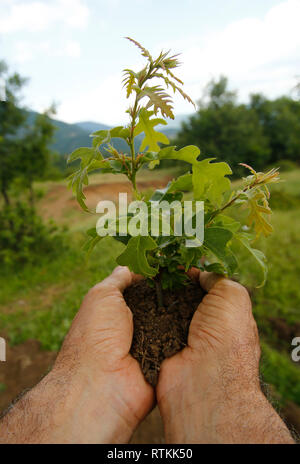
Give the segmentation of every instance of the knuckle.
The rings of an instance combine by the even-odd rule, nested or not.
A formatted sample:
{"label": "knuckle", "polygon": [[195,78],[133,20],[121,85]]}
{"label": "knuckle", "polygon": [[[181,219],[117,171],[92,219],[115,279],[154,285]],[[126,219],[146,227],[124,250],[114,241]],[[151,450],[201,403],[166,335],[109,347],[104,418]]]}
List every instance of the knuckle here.
{"label": "knuckle", "polygon": [[227,279],[223,279],[215,286],[214,292],[217,293],[232,304],[243,308],[248,310],[251,309],[251,302],[249,294],[246,288],[237,282]]}

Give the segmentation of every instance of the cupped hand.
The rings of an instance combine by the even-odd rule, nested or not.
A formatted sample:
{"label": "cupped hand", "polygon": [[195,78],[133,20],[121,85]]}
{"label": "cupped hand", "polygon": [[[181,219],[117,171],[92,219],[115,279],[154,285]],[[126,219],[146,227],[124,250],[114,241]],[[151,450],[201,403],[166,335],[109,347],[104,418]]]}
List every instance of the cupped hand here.
{"label": "cupped hand", "polygon": [[190,273],[191,277],[200,281],[200,285],[207,293],[197,308],[190,325],[187,346],[179,353],[163,362],[157,388],[157,399],[164,422],[166,438],[168,442],[200,443],[273,442],[283,442],[291,440],[286,427],[261,392],[259,378],[259,368],[260,350],[257,326],[253,317],[251,301],[246,289],[238,283],[211,273],[203,272],[193,269]]}
{"label": "cupped hand", "polygon": [[[70,384],[70,391],[79,391],[76,397],[77,405],[76,412],[82,423],[78,432],[81,440],[93,442],[103,442],[108,441],[125,442],[129,440],[132,433],[138,424],[153,407],[155,395],[152,388],[145,380],[137,362],[129,353],[133,332],[133,319],[132,314],[123,297],[123,291],[140,277],[133,274],[125,267],[118,266],[111,275],[95,286],[87,293],[66,337],[52,373],[56,378],[61,374]],[[85,437],[82,437],[83,423],[86,428]],[[75,417],[72,411],[71,423]]]}

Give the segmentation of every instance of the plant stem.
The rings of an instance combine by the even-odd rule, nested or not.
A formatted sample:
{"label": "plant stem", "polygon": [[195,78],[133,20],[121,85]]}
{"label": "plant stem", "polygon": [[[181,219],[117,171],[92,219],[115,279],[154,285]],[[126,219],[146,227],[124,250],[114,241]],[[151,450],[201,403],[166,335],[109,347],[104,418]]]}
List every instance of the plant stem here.
{"label": "plant stem", "polygon": [[211,224],[215,217],[221,213],[227,208],[231,206],[235,203],[235,201],[239,199],[242,194],[251,189],[257,186],[256,182],[245,187],[240,193],[235,196],[221,208],[213,213],[209,221],[206,226],[208,226]]}
{"label": "plant stem", "polygon": [[162,279],[162,270],[160,270],[158,274],[155,276],[154,280],[156,291],[157,300],[158,308],[163,309],[164,307],[163,293],[161,281]]}

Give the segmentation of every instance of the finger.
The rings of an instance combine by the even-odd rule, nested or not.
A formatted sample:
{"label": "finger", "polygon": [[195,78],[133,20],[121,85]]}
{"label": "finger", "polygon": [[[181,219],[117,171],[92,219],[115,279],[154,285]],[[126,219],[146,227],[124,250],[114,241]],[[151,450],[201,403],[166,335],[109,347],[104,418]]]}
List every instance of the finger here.
{"label": "finger", "polygon": [[200,270],[194,266],[187,271],[187,275],[195,282],[199,282]]}
{"label": "finger", "polygon": [[134,283],[142,279],[143,277],[139,275],[133,273],[125,266],[117,266],[112,273],[112,274],[102,281],[100,285],[106,285],[108,284],[113,286],[120,290],[122,292],[129,286]]}
{"label": "finger", "polygon": [[220,275],[210,272],[204,271],[199,273],[199,279],[201,287],[207,292],[209,292],[217,283],[221,281],[225,281],[225,283],[228,279]]}
{"label": "finger", "polygon": [[211,272],[201,271],[197,268],[195,267],[191,267],[187,273],[187,274],[192,280],[196,282],[200,282],[201,287],[206,291],[209,292],[209,291],[216,283],[222,279],[227,280],[222,276]]}

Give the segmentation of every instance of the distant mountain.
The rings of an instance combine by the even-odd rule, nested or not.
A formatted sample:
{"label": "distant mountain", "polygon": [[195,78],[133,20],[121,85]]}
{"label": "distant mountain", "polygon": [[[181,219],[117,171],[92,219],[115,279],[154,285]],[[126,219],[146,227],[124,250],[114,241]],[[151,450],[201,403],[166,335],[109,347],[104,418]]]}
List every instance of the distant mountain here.
{"label": "distant mountain", "polygon": [[111,128],[111,126],[91,121],[88,121],[84,122],[79,122],[75,124],[87,132],[92,133],[99,130],[107,130]]}
{"label": "distant mountain", "polygon": [[[107,130],[111,128],[111,126],[91,121],[85,121],[72,124],[66,123],[55,119],[51,119],[57,129],[54,135],[54,140],[51,146],[52,149],[62,155],[66,155],[80,147],[90,147],[92,141],[90,134],[98,130]],[[168,126],[161,125],[156,128],[166,134],[170,140],[175,137],[181,125],[181,122],[188,119],[189,115],[177,115],[175,119],[168,122]],[[117,150],[122,152],[126,152],[128,148],[124,140],[120,139],[112,139],[112,143]],[[28,111],[28,123],[32,122],[38,113],[32,111]],[[138,136],[136,143],[137,148],[141,140],[142,136]]]}
{"label": "distant mountain", "polygon": [[160,130],[164,128],[175,130],[177,132],[180,130],[182,123],[188,121],[188,119],[193,115],[191,114],[178,114],[180,115],[175,116],[174,120],[170,119],[167,120],[168,124],[167,126],[163,125],[160,125],[156,127]]}

